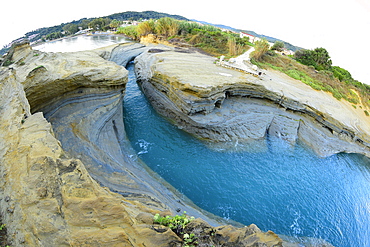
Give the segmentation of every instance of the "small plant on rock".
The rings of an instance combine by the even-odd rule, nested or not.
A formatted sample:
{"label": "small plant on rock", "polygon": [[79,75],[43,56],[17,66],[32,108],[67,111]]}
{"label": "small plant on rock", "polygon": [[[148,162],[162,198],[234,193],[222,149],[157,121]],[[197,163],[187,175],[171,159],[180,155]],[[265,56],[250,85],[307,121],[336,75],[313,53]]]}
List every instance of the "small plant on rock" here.
{"label": "small plant on rock", "polygon": [[194,233],[189,233],[191,234],[186,233],[183,235],[184,247],[194,247],[198,242],[195,240],[197,239]]}
{"label": "small plant on rock", "polygon": [[187,213],[185,211],[182,215],[168,216],[163,217],[158,214],[157,213],[154,217],[154,223],[155,223],[169,227],[172,230],[177,234],[182,233],[186,225],[194,219],[194,217],[189,217],[185,214]]}
{"label": "small plant on rock", "polygon": [[196,240],[196,236],[192,233],[184,233],[184,230],[187,224],[191,222],[194,218],[195,217],[188,217],[185,211],[182,215],[168,216],[164,216],[164,217],[157,214],[154,217],[154,223],[169,227],[171,230],[183,239],[185,247],[191,247],[196,246],[194,245],[198,243],[194,240]]}

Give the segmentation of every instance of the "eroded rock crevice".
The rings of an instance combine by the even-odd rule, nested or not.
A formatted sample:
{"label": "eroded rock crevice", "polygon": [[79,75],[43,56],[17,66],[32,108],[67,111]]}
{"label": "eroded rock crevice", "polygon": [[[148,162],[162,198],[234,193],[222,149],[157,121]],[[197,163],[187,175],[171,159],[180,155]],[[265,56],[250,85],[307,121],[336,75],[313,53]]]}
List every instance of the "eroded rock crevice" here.
{"label": "eroded rock crevice", "polygon": [[[12,66],[0,68],[0,177],[0,210],[8,231],[11,246],[166,246],[181,246],[182,240],[166,227],[164,231],[156,231],[153,225],[153,218],[154,213],[169,214],[176,214],[178,209],[185,211],[194,216],[203,218],[213,226],[220,224],[213,218],[207,217],[203,212],[179,199],[174,191],[159,180],[142,164],[135,159],[125,134],[122,116],[122,95],[127,79],[127,72],[123,67],[104,59],[110,58],[123,65],[142,52],[144,47],[140,45],[119,45],[93,51],[74,53],[45,53],[33,50],[26,44],[22,44],[19,49],[11,53]],[[248,245],[281,246],[283,242],[278,236],[262,232],[254,226],[228,231],[219,229],[222,240],[233,246],[241,245],[249,239]],[[230,234],[235,235],[235,231],[239,237],[232,239]]]}

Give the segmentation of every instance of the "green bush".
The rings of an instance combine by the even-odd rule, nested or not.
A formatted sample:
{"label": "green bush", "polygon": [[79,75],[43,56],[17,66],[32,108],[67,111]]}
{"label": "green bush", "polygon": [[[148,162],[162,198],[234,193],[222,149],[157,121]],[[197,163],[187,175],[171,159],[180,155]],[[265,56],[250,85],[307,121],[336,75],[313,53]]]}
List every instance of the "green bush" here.
{"label": "green bush", "polygon": [[271,50],[276,50],[282,52],[285,47],[285,46],[284,42],[280,41],[276,41],[272,47],[271,46]]}
{"label": "green bush", "polygon": [[155,215],[153,219],[154,219],[154,223],[169,227],[169,228],[179,236],[182,237],[184,243],[183,247],[192,247],[196,245],[197,244],[196,239],[197,239],[194,233],[185,233],[184,231],[187,224],[191,222],[194,218],[195,217],[188,217],[185,211],[182,215],[170,216],[161,216],[158,214]]}
{"label": "green bush", "polygon": [[182,233],[186,225],[191,222],[194,218],[195,217],[189,217],[185,214],[187,213],[185,212],[181,215],[169,216],[165,216],[163,217],[158,214],[157,213],[154,217],[154,223],[155,223],[169,227],[172,230],[177,234]]}
{"label": "green bush", "polygon": [[259,60],[268,52],[269,48],[269,44],[266,40],[262,39],[255,42],[255,49],[251,54],[251,58],[252,58],[258,61]]}
{"label": "green bush", "polygon": [[14,63],[14,62],[10,60],[6,60],[3,64],[3,66],[8,66]]}
{"label": "green bush", "polygon": [[119,27],[116,33],[121,34],[123,34],[135,40],[138,40],[139,38],[138,32],[137,31],[137,27],[135,26],[129,26],[125,27]]}

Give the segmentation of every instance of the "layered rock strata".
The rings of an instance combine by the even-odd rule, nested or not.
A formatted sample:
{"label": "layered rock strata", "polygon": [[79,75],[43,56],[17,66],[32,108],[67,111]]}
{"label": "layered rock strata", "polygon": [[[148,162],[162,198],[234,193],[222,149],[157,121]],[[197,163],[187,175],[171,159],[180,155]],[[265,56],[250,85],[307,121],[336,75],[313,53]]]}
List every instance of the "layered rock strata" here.
{"label": "layered rock strata", "polygon": [[[152,218],[155,213],[169,214],[181,210],[187,210],[189,214],[201,217],[214,225],[216,222],[180,200],[174,193],[153,177],[149,170],[137,161],[131,152],[125,136],[122,119],[122,95],[127,79],[127,72],[123,67],[102,58],[119,59],[128,61],[143,51],[129,46],[116,46],[91,52],[69,53],[45,53],[33,50],[25,43],[15,48],[10,58],[14,63],[11,67],[0,67],[0,172],[1,178],[0,189],[0,209],[12,246],[181,246],[182,240],[166,227],[154,227]],[[199,219],[192,227],[201,233],[211,229],[217,242],[225,246],[282,246],[282,240],[271,232],[263,233],[254,225],[245,228],[221,227],[213,227]],[[117,51],[125,57],[125,49],[130,55],[123,59],[115,56]],[[40,109],[44,111],[49,121],[45,119]]]}
{"label": "layered rock strata", "polygon": [[265,141],[267,137],[276,137],[284,139],[293,144],[299,140],[311,147],[321,156],[328,156],[339,152],[358,153],[370,156],[370,126],[369,121],[363,111],[354,109],[352,105],[347,102],[337,100],[327,93],[314,90],[308,86],[277,71],[265,71],[264,75],[258,77],[217,66],[214,58],[194,52],[162,46],[150,49],[135,59],[135,67],[138,80],[147,96],[156,109],[163,115],[171,119],[181,128],[201,138],[215,142]]}

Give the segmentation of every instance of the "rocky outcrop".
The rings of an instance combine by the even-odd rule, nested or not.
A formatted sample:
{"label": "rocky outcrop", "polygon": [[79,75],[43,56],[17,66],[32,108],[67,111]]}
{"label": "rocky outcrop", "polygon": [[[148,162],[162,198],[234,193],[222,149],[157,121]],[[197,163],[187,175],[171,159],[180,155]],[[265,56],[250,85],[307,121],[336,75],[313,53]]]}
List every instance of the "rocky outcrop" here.
{"label": "rocky outcrop", "polygon": [[[283,242],[280,238],[271,232],[263,233],[254,225],[242,228],[221,227],[213,228],[219,223],[177,197],[175,192],[155,177],[145,165],[140,163],[132,152],[125,136],[122,119],[122,95],[127,79],[127,73],[124,68],[105,59],[128,61],[141,52],[141,48],[128,45],[111,47],[94,51],[75,53],[44,53],[30,49],[22,45],[22,52],[15,51],[10,59],[15,62],[10,67],[0,67],[0,173],[1,177],[0,190],[0,209],[3,221],[6,225],[11,246],[182,246],[182,240],[166,227],[153,227],[153,217],[155,213],[172,214],[185,210],[191,215],[205,219],[208,223],[194,222],[192,227],[199,230],[202,226],[218,234],[217,241],[234,246],[282,246]],[[131,55],[124,59],[120,58],[116,52],[125,57],[125,51]]]}
{"label": "rocky outcrop", "polygon": [[321,156],[328,156],[338,152],[359,153],[370,156],[370,124],[363,111],[356,110],[347,102],[337,100],[327,93],[321,91],[317,91],[302,83],[276,71],[267,71],[259,78],[249,74],[216,66],[214,58],[194,52],[187,52],[182,49],[171,48],[162,46],[154,48],[136,58],[135,67],[138,80],[150,101],[161,114],[174,120],[179,127],[201,138],[215,142],[258,141],[263,142],[268,137],[277,137],[288,141],[293,144],[299,140],[312,148]]}

